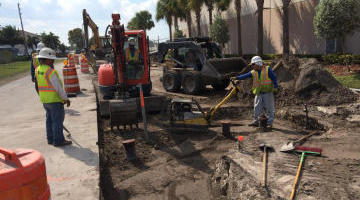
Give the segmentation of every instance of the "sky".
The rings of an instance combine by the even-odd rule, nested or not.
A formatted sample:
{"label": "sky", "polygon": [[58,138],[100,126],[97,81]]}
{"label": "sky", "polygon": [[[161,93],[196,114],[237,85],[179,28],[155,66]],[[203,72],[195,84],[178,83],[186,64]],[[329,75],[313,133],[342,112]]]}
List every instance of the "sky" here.
{"label": "sky", "polygon": [[[19,2],[22,14],[24,30],[30,32],[39,34],[43,32],[47,33],[52,32],[60,37],[61,42],[62,42],[69,46],[67,34],[69,30],[76,28],[83,28],[82,11],[85,8],[92,19],[99,26],[99,35],[104,35],[105,29],[112,22],[111,15],[113,13],[119,13],[121,18],[120,22],[126,26],[132,17],[134,17],[136,12],[143,10],[148,10],[152,15],[153,20],[156,26],[146,33],[152,41],[160,38],[160,40],[169,38],[168,27],[165,21],[163,19],[156,23],[155,16],[156,4],[158,0],[0,0],[0,26],[12,25],[19,29],[21,29],[17,6]],[[89,29],[89,34],[92,34],[91,29]]]}

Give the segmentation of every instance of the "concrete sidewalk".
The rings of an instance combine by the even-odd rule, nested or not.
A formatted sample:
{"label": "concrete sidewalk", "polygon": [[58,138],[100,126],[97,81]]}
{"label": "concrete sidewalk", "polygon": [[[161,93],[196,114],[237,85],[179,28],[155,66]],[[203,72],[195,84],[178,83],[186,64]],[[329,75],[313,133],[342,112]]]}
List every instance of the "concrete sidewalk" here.
{"label": "concrete sidewalk", "polygon": [[[46,164],[46,168],[51,191],[52,200],[72,200],[87,199],[85,200],[99,199],[98,178],[99,180],[99,164],[97,140],[96,102],[91,81],[90,76],[86,74],[82,74],[78,68],[78,73],[80,84],[82,91],[76,98],[71,98],[71,105],[69,108],[65,107],[65,113],[66,113],[64,125],[68,128],[74,138],[81,146],[74,145],[59,148],[47,144],[45,124],[45,111],[39,100],[31,80],[30,74],[22,78],[11,82],[0,87],[0,97],[1,101],[0,108],[0,147],[11,149],[26,148],[37,150],[44,156]],[[58,72],[62,77],[62,63],[55,65]]]}

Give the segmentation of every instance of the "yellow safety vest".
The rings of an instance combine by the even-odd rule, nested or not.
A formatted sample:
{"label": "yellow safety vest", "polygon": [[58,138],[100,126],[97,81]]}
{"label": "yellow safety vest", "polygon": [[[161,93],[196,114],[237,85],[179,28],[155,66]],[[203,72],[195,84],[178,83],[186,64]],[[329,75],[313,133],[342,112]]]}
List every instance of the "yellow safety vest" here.
{"label": "yellow safety vest", "polygon": [[134,49],[134,56],[132,56],[132,55],[129,48],[128,47],[125,51],[126,59],[129,63],[129,61],[133,61],[135,62],[139,61],[139,51],[136,49]]}
{"label": "yellow safety vest", "polygon": [[38,59],[35,57],[39,54],[36,53],[33,53],[32,56],[32,60],[34,68],[35,69],[38,67],[39,63]]}
{"label": "yellow safety vest", "polygon": [[270,79],[268,75],[269,71],[269,66],[268,66],[261,68],[261,74],[259,78],[258,73],[256,70],[252,70],[251,72],[253,80],[253,84],[252,91],[255,96],[261,92],[267,93],[265,92],[273,92],[273,88],[274,88],[272,80]]}
{"label": "yellow safety vest", "polygon": [[43,103],[50,103],[63,102],[63,100],[56,91],[51,82],[52,81],[50,81],[53,75],[56,75],[61,83],[62,87],[64,85],[63,84],[56,70],[52,69],[50,66],[46,65],[39,65],[36,70],[36,73],[35,73],[38,85],[40,100]]}

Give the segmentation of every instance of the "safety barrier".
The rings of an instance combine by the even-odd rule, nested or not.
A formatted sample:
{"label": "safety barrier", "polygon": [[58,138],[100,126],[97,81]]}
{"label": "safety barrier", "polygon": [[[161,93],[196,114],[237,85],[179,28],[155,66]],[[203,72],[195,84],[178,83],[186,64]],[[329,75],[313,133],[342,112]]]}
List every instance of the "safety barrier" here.
{"label": "safety barrier", "polygon": [[27,149],[17,149],[13,151],[1,148],[0,149],[0,199],[5,200],[31,200],[35,199],[40,200],[50,200],[50,188],[47,179],[45,161],[42,155],[38,151]]}
{"label": "safety barrier", "polygon": [[63,69],[63,70],[64,88],[66,93],[76,93],[80,92],[79,80],[77,75],[76,68],[74,67],[67,66],[65,65]]}
{"label": "safety barrier", "polygon": [[69,53],[68,60],[68,66],[71,68],[75,68],[75,63],[74,56],[70,54]]}
{"label": "safety barrier", "polygon": [[81,64],[79,62],[79,54],[74,54],[74,60],[76,65],[77,65]]}
{"label": "safety barrier", "polygon": [[90,72],[89,69],[88,63],[86,58],[82,58],[80,64],[80,68],[82,73],[89,73]]}

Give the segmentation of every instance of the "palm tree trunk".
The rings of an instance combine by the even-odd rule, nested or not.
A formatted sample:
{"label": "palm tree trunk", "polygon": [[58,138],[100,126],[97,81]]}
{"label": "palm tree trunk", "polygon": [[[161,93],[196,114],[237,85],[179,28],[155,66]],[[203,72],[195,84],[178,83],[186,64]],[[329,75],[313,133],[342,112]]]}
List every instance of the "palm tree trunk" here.
{"label": "palm tree trunk", "polygon": [[242,44],[241,27],[241,0],[235,0],[236,15],[237,23],[237,28],[238,44],[237,42],[238,52],[239,56],[242,56],[243,52],[242,51]]}
{"label": "palm tree trunk", "polygon": [[192,37],[192,35],[191,32],[192,34],[191,28],[192,20],[191,15],[191,11],[186,11],[186,19],[188,31],[188,37]]}
{"label": "palm tree trunk", "polygon": [[208,7],[209,21],[209,25],[210,27],[209,28],[211,33],[211,29],[213,21],[212,14],[213,10],[213,6],[208,5],[210,6]]}
{"label": "palm tree trunk", "polygon": [[263,10],[264,0],[257,0],[256,3],[257,1],[258,11],[257,9],[258,15],[258,42],[257,55],[262,56],[263,54]]}
{"label": "palm tree trunk", "polygon": [[169,25],[169,29],[170,41],[174,41],[172,39],[172,25],[171,24],[167,24]]}
{"label": "palm tree trunk", "polygon": [[198,8],[195,12],[196,16],[197,28],[198,31],[197,36],[201,36],[201,24],[200,26],[201,14],[200,16],[201,12],[201,7],[199,10]]}
{"label": "palm tree trunk", "polygon": [[288,9],[289,11],[289,5],[291,1],[292,0],[283,0],[283,35],[283,58],[287,59],[289,55],[289,14]]}
{"label": "palm tree trunk", "polygon": [[176,30],[180,29],[178,27],[178,17],[176,16],[174,16],[174,22],[175,30]]}

